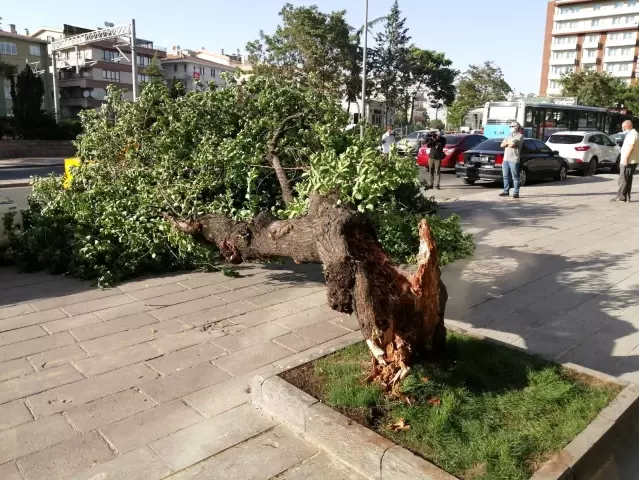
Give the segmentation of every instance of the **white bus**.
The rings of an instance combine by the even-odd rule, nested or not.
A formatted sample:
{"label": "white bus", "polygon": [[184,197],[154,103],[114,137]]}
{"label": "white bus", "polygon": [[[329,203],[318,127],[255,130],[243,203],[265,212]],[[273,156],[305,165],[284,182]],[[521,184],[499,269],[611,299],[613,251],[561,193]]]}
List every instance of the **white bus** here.
{"label": "white bus", "polygon": [[608,134],[613,134],[621,131],[621,123],[626,119],[635,119],[624,110],[609,110],[604,108],[576,105],[576,98],[529,98],[512,101],[487,102],[484,108],[483,123],[484,130],[482,134],[488,138],[503,138],[508,135],[510,122],[517,121],[524,129],[525,137],[538,139],[544,142],[554,133],[558,131],[601,131]]}

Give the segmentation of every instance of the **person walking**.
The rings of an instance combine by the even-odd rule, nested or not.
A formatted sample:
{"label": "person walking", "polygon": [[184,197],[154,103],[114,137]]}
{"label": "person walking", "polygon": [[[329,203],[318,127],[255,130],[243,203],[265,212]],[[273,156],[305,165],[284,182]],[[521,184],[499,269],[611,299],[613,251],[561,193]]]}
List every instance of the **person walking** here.
{"label": "person walking", "polygon": [[443,150],[446,144],[446,139],[442,136],[440,131],[436,131],[427,141],[427,145],[430,149],[429,156],[429,172],[430,180],[428,188],[434,188],[440,191],[441,171],[441,163],[445,156]]}
{"label": "person walking", "polygon": [[395,136],[393,130],[393,126],[389,124],[387,127],[386,132],[383,134],[381,143],[382,149],[382,153],[385,155],[389,155],[391,148],[396,142]]}
{"label": "person walking", "polygon": [[625,120],[622,125],[622,130],[627,133],[622,145],[619,172],[618,191],[616,197],[611,200],[614,202],[630,202],[633,179],[633,176],[639,162],[639,134],[634,128],[631,120]]}
{"label": "person walking", "polygon": [[517,122],[512,122],[510,126],[511,132],[501,143],[501,147],[504,148],[504,156],[502,164],[502,169],[504,188],[503,192],[498,195],[503,197],[510,196],[510,179],[512,175],[514,192],[513,193],[513,198],[519,198],[520,186],[519,173],[520,175],[520,165],[521,149],[523,145],[524,138],[521,132],[521,125]]}

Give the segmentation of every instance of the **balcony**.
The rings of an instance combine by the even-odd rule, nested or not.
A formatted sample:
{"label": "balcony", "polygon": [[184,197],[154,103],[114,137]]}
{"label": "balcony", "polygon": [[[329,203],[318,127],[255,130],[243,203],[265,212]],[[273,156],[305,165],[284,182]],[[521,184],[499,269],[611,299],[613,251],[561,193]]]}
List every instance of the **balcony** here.
{"label": "balcony", "polygon": [[597,62],[597,56],[588,57],[584,56],[583,58],[582,56],[581,63],[584,64],[596,64]]}
{"label": "balcony", "polygon": [[635,58],[634,52],[634,48],[629,54],[619,55],[604,55],[603,60],[604,62],[609,63],[629,62],[633,62]]}
{"label": "balcony", "polygon": [[576,43],[566,44],[567,43],[562,44],[558,44],[552,43],[550,49],[552,51],[566,51],[577,50],[577,43],[575,42]]}
{"label": "balcony", "polygon": [[549,64],[552,65],[573,65],[575,64],[576,58],[572,57],[574,58],[560,58],[558,59],[552,58],[549,60]]}
{"label": "balcony", "polygon": [[626,15],[639,14],[639,4],[632,6],[627,6],[625,5],[620,8],[609,8],[614,6],[613,5],[605,6],[597,10],[590,8],[584,8],[577,12],[572,13],[556,14],[554,17],[555,21],[574,20],[579,20],[606,17],[622,15]]}
{"label": "balcony", "polygon": [[613,40],[609,38],[606,41],[605,47],[618,46],[635,46],[637,42],[636,30],[635,32],[633,29],[633,32],[634,36],[630,38]]}
{"label": "balcony", "polygon": [[628,70],[620,71],[606,71],[604,66],[604,70],[612,76],[620,78],[628,78],[632,77],[632,67],[633,66],[629,65]]}
{"label": "balcony", "polygon": [[639,22],[635,21],[628,23],[622,23],[614,24],[608,19],[600,19],[597,25],[593,26],[589,20],[576,22],[576,26],[570,27],[558,28],[554,26],[552,31],[552,35],[567,35],[579,33],[583,33],[609,31],[621,31],[625,30],[636,29]]}

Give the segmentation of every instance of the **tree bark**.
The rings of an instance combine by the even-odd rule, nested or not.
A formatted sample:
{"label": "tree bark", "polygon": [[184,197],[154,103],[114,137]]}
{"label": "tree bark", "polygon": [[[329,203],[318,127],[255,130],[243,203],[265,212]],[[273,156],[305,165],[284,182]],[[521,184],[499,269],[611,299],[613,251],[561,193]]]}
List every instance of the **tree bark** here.
{"label": "tree bark", "polygon": [[302,113],[298,113],[289,116],[283,120],[279,128],[275,132],[269,144],[268,148],[270,157],[270,161],[275,171],[276,176],[282,190],[282,199],[287,206],[293,202],[293,193],[287,176],[281,164],[279,153],[279,142],[284,133],[289,129],[288,124],[302,117]]}
{"label": "tree bark", "polygon": [[178,229],[186,234],[202,236],[206,241],[216,244],[227,261],[236,264],[246,260],[266,260],[270,257],[291,257],[296,263],[320,263],[324,265],[328,304],[338,312],[357,315],[361,331],[373,357],[373,369],[370,378],[390,389],[405,377],[414,362],[429,359],[444,352],[445,343],[444,311],[447,297],[437,260],[437,248],[427,220],[422,220],[419,226],[420,246],[417,272],[411,276],[399,270],[386,255],[377,239],[374,228],[367,217],[347,207],[337,205],[337,195],[311,197],[307,216],[290,220],[277,220],[268,212],[261,212],[251,223],[235,222],[221,215],[209,214],[191,220],[177,219],[165,214],[165,218]]}

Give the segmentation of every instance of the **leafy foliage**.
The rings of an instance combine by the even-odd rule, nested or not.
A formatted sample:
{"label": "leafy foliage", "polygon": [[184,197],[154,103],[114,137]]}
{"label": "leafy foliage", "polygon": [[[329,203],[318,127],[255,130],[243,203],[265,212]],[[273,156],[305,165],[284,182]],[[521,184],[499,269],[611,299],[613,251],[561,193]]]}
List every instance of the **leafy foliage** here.
{"label": "leafy foliage", "polygon": [[385,124],[389,121],[388,115],[391,110],[406,109],[408,101],[408,89],[413,80],[411,74],[411,60],[408,30],[405,26],[406,18],[402,18],[397,0],[395,0],[382,31],[378,32],[375,36],[376,46],[371,50],[372,66],[371,75],[374,87],[373,91],[384,100],[384,106],[386,115]]}
{"label": "leafy foliage", "polygon": [[482,106],[487,102],[492,101],[505,100],[507,94],[513,90],[505,80],[501,68],[491,61],[487,61],[482,65],[470,65],[469,69],[460,77],[457,86],[457,97],[455,101],[448,110],[448,124],[455,126],[461,126],[468,111],[473,108]]}
{"label": "leafy foliage", "polygon": [[629,90],[626,84],[620,79],[611,75],[606,72],[578,72],[564,75],[563,75],[559,82],[562,87],[562,95],[578,97],[579,103],[585,105],[604,107],[617,107],[619,103],[623,103],[624,98]]}
{"label": "leafy foliage", "polygon": [[261,32],[260,39],[247,44],[247,50],[256,72],[264,74],[274,74],[311,81],[315,86],[323,91],[346,94],[350,92],[351,97],[358,83],[353,79],[361,73],[361,68],[356,61],[358,47],[352,34],[353,29],[345,20],[345,11],[326,13],[321,12],[316,5],[308,7],[296,7],[287,3],[279,13],[284,25],[278,26],[274,34],[270,35]]}
{"label": "leafy foliage", "polygon": [[[156,272],[185,268],[215,268],[214,252],[170,228],[161,217],[164,211],[182,217],[191,217],[212,211],[237,220],[249,220],[266,208],[281,217],[294,217],[305,213],[310,193],[340,190],[342,201],[351,203],[362,212],[370,212],[379,227],[383,246],[400,261],[417,252],[417,217],[434,212],[435,204],[419,195],[415,163],[410,159],[397,157],[394,152],[386,159],[377,153],[379,133],[370,128],[364,140],[355,132],[345,133],[346,115],[335,99],[280,76],[255,76],[243,82],[228,76],[228,87],[173,97],[164,82],[148,82],[136,103],[124,101],[117,89],[110,89],[105,106],[99,111],[87,111],[82,114],[84,130],[76,143],[81,161],[67,190],[57,178],[37,179],[24,220],[25,230],[12,238],[13,257],[21,267],[31,270],[43,268],[94,279],[104,285],[147,272]],[[299,119],[286,125],[278,144],[278,155],[296,195],[293,204],[285,205],[270,160],[270,141],[285,119],[299,113]],[[443,225],[442,230],[455,229],[450,236],[462,235],[458,224]],[[395,214],[396,222],[388,223],[386,214]]]}

